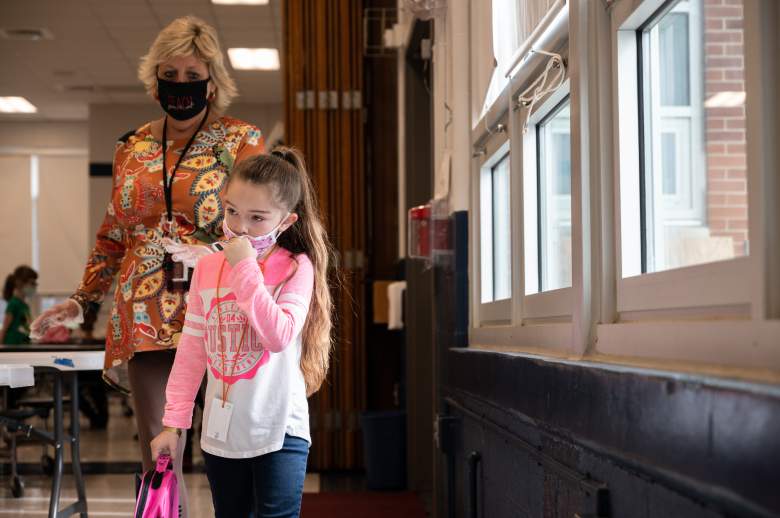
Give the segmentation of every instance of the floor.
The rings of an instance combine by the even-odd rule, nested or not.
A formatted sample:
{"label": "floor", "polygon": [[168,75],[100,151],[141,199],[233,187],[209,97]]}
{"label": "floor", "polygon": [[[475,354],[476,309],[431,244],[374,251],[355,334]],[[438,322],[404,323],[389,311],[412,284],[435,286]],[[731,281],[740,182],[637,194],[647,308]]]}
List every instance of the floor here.
{"label": "floor", "polygon": [[[121,399],[116,395],[110,399],[110,417],[105,430],[91,430],[86,419],[82,418],[81,456],[84,469],[89,513],[89,517],[116,516],[131,517],[134,507],[134,474],[138,469],[138,444],[135,435],[134,418],[126,415]],[[354,501],[355,511],[350,513],[350,518],[361,518],[363,508],[375,511],[382,506],[377,498],[385,500],[384,507],[390,510],[393,505],[400,505],[409,500],[409,495],[400,493],[366,493],[365,482],[361,474],[347,473],[322,475],[310,472],[305,480],[303,516],[323,517],[340,516],[345,507],[331,498],[306,500],[306,496],[320,493],[341,494],[349,505]],[[13,498],[10,489],[10,478],[6,472],[0,475],[0,518],[22,518],[47,515],[51,482],[50,477],[42,474],[41,461],[42,449],[40,445],[27,445],[19,449],[19,460],[25,484],[25,493],[23,498]],[[202,457],[195,439],[193,446],[192,472],[185,474],[185,482],[189,492],[190,518],[214,517],[209,486],[202,468]],[[72,477],[66,476],[64,480],[61,507],[69,505],[76,498]],[[407,512],[404,506],[403,516],[410,518],[417,515]],[[375,512],[366,511],[365,516],[374,516]],[[66,446],[66,460],[70,454]],[[39,421],[36,426],[44,425]],[[372,498],[377,501],[370,504]]]}

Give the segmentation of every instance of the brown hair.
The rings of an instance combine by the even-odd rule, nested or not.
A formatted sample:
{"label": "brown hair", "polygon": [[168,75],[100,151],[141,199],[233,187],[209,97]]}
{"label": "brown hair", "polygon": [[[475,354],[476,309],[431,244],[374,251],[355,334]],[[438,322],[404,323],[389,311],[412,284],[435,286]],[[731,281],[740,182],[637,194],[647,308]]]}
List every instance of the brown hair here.
{"label": "brown hair", "polygon": [[3,297],[7,302],[13,296],[15,289],[23,286],[31,281],[36,281],[38,277],[38,273],[33,269],[25,265],[21,265],[16,268],[13,273],[8,275],[3,289]]}
{"label": "brown hair", "polygon": [[279,236],[278,244],[294,254],[306,254],[313,264],[314,272],[314,287],[307,317],[302,332],[302,351],[300,365],[306,384],[308,396],[318,391],[327,376],[332,346],[332,301],[328,279],[328,268],[332,250],[323,223],[314,188],[305,166],[301,153],[293,148],[277,147],[269,154],[253,156],[241,161],[231,172],[228,183],[237,178],[256,185],[269,185],[274,199],[288,210],[298,215],[298,220]]}

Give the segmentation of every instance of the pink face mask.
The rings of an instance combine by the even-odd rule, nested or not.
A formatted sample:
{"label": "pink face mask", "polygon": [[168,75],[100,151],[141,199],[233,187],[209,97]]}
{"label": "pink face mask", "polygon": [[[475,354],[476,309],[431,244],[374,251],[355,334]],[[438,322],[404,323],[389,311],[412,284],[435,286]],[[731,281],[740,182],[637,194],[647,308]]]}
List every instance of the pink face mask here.
{"label": "pink face mask", "polygon": [[[275,228],[265,235],[254,237],[247,235],[247,237],[255,250],[256,250],[258,257],[263,255],[267,251],[276,243],[278,238],[281,233],[279,229],[287,217],[285,216]],[[226,222],[226,218],[223,218],[222,228],[225,237],[229,239],[239,237],[228,226]]]}

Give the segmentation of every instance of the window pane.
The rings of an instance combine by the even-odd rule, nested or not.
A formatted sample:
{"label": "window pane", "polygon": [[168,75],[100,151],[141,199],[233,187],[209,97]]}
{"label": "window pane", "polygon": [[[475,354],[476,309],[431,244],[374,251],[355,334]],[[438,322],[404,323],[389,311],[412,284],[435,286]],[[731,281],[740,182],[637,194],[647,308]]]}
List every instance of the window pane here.
{"label": "window pane", "polygon": [[663,195],[675,195],[677,190],[676,180],[677,182],[676,159],[676,143],[675,134],[670,132],[662,133],[662,164],[663,186]]}
{"label": "window pane", "polygon": [[506,155],[499,163],[494,166],[492,171],[493,191],[493,210],[494,250],[493,255],[494,265],[493,272],[494,300],[508,299],[511,295],[511,255],[510,232],[510,167],[509,155]]}
{"label": "window pane", "polygon": [[511,216],[510,195],[510,165],[509,154],[507,154],[491,167],[483,170],[480,184],[481,214],[481,263],[482,267],[481,278],[481,302],[486,303],[511,298],[511,235],[510,220]]}
{"label": "window pane", "polygon": [[539,256],[540,291],[547,291],[571,286],[571,174],[570,151],[570,112],[569,103],[567,99],[544,121],[538,127],[538,186]]}
{"label": "window pane", "polygon": [[677,105],[690,105],[689,84],[690,68],[689,33],[688,29],[689,21],[687,14],[673,12],[662,18],[658,23],[660,64],[659,73],[660,77],[661,103],[666,106]]}
{"label": "window pane", "polygon": [[733,2],[725,9],[700,0],[683,0],[675,3],[644,28],[642,34],[642,74],[643,172],[644,192],[642,202],[645,216],[643,271],[651,272],[743,256],[748,253],[748,220],[744,98],[743,11],[741,2]]}

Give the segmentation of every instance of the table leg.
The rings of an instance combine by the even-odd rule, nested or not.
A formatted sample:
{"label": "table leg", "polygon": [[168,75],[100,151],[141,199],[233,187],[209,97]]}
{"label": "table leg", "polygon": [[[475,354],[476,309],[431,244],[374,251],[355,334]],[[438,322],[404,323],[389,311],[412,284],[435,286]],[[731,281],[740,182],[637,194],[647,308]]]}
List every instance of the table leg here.
{"label": "table leg", "polygon": [[78,372],[70,372],[71,380],[71,441],[72,469],[77,492],[77,496],[78,500],[76,506],[80,512],[80,518],[87,518],[87,503],[84,484],[80,462],[79,433],[80,435]]}
{"label": "table leg", "polygon": [[61,490],[63,473],[63,450],[64,444],[63,435],[64,435],[63,412],[62,376],[58,372],[54,377],[54,437],[55,459],[51,494],[50,499],[49,518],[57,518],[59,514],[59,502]]}

